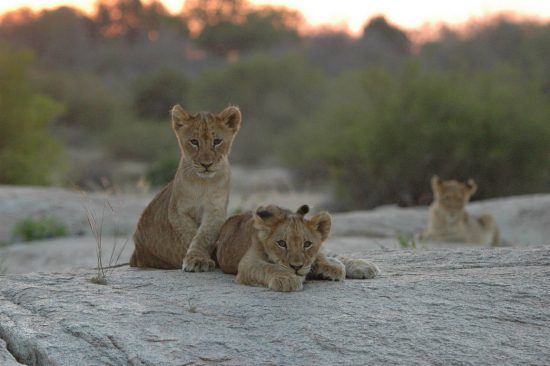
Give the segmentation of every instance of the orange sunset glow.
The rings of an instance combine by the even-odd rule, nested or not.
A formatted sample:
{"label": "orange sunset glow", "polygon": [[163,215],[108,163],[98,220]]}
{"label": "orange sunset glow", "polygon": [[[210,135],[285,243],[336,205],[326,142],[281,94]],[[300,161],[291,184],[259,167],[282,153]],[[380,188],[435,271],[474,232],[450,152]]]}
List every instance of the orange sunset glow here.
{"label": "orange sunset glow", "polygon": [[[451,24],[462,23],[470,19],[501,12],[511,13],[523,17],[531,17],[541,19],[550,18],[550,1],[532,0],[475,0],[453,1],[419,0],[415,1],[401,0],[388,1],[384,0],[373,0],[369,1],[359,0],[324,1],[306,0],[251,0],[253,4],[285,6],[296,9],[303,13],[309,25],[313,27],[320,26],[328,26],[349,29],[352,33],[357,33],[363,25],[365,20],[376,14],[383,14],[394,23],[406,28],[415,28],[428,24],[435,24],[443,22]],[[64,5],[68,5],[80,8],[87,12],[93,11],[95,0],[13,0],[0,2],[0,13],[23,7],[27,7],[36,10]],[[184,1],[180,0],[164,0],[160,1],[172,12],[177,12],[182,9]]]}

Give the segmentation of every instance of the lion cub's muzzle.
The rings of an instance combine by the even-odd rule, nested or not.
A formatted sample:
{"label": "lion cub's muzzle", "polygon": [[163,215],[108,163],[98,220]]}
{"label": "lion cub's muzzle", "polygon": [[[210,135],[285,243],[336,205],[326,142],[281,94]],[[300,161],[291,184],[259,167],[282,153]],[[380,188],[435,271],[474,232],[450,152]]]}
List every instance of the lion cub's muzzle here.
{"label": "lion cub's muzzle", "polygon": [[202,177],[203,178],[209,178],[214,176],[216,172],[216,166],[214,162],[205,163],[199,162],[201,163],[195,164],[195,168],[198,176]]}
{"label": "lion cub's muzzle", "polygon": [[300,276],[304,276],[308,274],[310,270],[310,266],[304,266],[304,264],[297,265],[289,264],[290,268],[296,272],[294,273]]}

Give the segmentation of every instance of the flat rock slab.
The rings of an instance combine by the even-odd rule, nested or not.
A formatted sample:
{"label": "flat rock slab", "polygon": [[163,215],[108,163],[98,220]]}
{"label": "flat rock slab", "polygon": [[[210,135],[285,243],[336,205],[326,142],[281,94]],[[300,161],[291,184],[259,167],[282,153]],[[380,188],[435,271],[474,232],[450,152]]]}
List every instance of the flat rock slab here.
{"label": "flat rock slab", "polygon": [[122,268],[113,270],[107,285],[96,285],[89,282],[92,272],[13,275],[0,277],[0,337],[7,345],[0,348],[0,361],[7,351],[20,363],[34,365],[231,365],[436,364],[550,364],[550,247],[530,248],[401,250],[397,251],[363,251],[363,255],[379,264],[384,274],[375,280],[347,280],[342,283],[319,281],[307,282],[303,291],[292,293],[276,293],[263,288],[246,287],[234,283],[234,277],[217,272],[196,274],[177,271],[145,270]]}

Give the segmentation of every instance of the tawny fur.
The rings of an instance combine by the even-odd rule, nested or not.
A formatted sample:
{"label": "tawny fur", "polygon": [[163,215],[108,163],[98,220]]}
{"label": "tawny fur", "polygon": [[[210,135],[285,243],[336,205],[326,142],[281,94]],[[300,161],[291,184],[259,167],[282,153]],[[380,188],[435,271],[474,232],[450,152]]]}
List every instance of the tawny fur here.
{"label": "tawny fur", "polygon": [[172,110],[172,127],[176,135],[181,151],[181,159],[174,179],[154,198],[141,215],[134,237],[135,249],[130,261],[130,266],[170,269],[181,268],[186,271],[208,271],[215,268],[215,263],[212,258],[220,228],[225,220],[229,194],[230,170],[228,158],[233,140],[240,127],[241,115],[237,107],[229,107],[218,114],[203,112],[191,115],[177,104]]}
{"label": "tawny fur", "polygon": [[432,179],[432,188],[434,195],[434,200],[429,210],[429,220],[427,230],[421,235],[420,239],[449,242],[459,242],[486,245],[498,246],[500,241],[499,232],[494,219],[491,215],[486,214],[476,218],[469,214],[465,208],[471,197],[477,190],[477,184],[471,179],[465,184],[454,180],[444,181],[435,175]]}
{"label": "tawny fur", "polygon": [[264,208],[260,208],[254,213],[250,212],[230,217],[222,227],[217,244],[217,259],[221,269],[226,273],[237,274],[237,282],[245,285],[262,286],[278,291],[295,291],[301,289],[306,276],[309,278],[335,280],[344,280],[349,267],[348,278],[373,278],[380,272],[375,265],[361,259],[353,259],[342,257],[329,256],[322,251],[321,246],[330,233],[331,219],[329,213],[320,213],[308,219],[304,217],[308,210],[304,204],[296,213],[271,205]]}

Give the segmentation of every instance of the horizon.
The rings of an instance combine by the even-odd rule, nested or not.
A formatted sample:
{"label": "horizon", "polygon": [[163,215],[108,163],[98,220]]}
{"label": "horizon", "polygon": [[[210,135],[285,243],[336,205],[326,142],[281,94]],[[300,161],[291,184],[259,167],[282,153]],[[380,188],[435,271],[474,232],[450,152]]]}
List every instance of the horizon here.
{"label": "horizon", "polygon": [[[443,25],[458,26],[465,24],[473,20],[503,14],[522,19],[531,19],[537,21],[548,21],[550,17],[550,2],[542,2],[534,0],[508,0],[504,1],[494,0],[477,1],[469,0],[461,3],[426,0],[419,0],[412,4],[405,0],[398,0],[390,2],[375,0],[368,3],[361,0],[344,0],[337,3],[329,2],[320,7],[317,2],[310,0],[295,1],[289,0],[249,0],[253,4],[259,6],[282,6],[296,10],[303,14],[306,23],[303,30],[310,31],[325,28],[343,30],[355,35],[360,33],[365,23],[371,18],[378,15],[382,15],[390,22],[402,28],[409,30],[419,30]],[[22,8],[29,8],[34,11],[39,11],[45,9],[51,9],[61,6],[69,6],[77,8],[87,13],[93,13],[97,0],[75,0],[71,1],[57,0],[13,0],[8,4],[0,4],[0,15]],[[179,0],[159,0],[171,13],[177,13],[182,10],[185,1]],[[343,8],[340,4],[347,4]]]}

